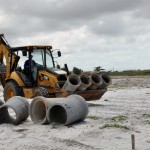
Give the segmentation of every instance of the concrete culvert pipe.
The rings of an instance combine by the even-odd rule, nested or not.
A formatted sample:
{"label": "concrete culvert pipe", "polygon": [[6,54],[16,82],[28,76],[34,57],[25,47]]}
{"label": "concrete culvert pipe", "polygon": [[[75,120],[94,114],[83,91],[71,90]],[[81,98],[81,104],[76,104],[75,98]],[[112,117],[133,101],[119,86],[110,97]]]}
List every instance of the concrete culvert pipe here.
{"label": "concrete culvert pipe", "polygon": [[41,96],[37,96],[39,97],[35,97],[32,101],[30,105],[30,114],[31,120],[35,123],[40,124],[44,124],[48,123],[46,116],[47,109],[48,107],[48,103],[47,99]]}
{"label": "concrete culvert pipe", "polygon": [[96,90],[98,87],[99,86],[102,84],[102,79],[99,75],[95,74],[91,74],[90,79],[91,77],[92,84],[87,88],[91,90]]}
{"label": "concrete culvert pipe", "polygon": [[16,125],[27,119],[29,115],[29,103],[26,98],[24,98],[19,96],[15,96],[11,98],[8,101],[0,107],[0,121],[1,125],[3,123],[8,123]]}
{"label": "concrete culvert pipe", "polygon": [[92,83],[91,79],[88,75],[82,74],[80,77],[81,83],[77,90],[82,91],[86,90],[91,84]]}
{"label": "concrete culvert pipe", "polygon": [[48,108],[47,114],[47,118],[49,122],[49,123],[56,122],[62,124],[68,125],[78,121],[82,121],[83,120],[87,117],[88,113],[88,106],[84,98],[78,95],[72,95],[67,97],[63,100],[60,100],[56,102]]}
{"label": "concrete culvert pipe", "polygon": [[48,122],[46,114],[47,114],[48,107],[49,107],[54,104],[57,99],[64,99],[62,98],[45,98],[41,96],[37,96],[39,97],[35,97],[32,101],[30,105],[30,113],[31,121],[32,119],[33,123],[38,124],[47,124]]}
{"label": "concrete culvert pipe", "polygon": [[62,88],[64,90],[68,91],[72,91],[73,92],[74,91],[80,86],[81,82],[79,78],[78,77],[78,76],[71,74],[73,75],[69,75],[66,82],[65,83]]}
{"label": "concrete culvert pipe", "polygon": [[110,77],[106,74],[103,74],[99,76],[102,78],[102,84],[98,86],[98,89],[102,89],[107,88],[111,83],[112,85],[112,81]]}

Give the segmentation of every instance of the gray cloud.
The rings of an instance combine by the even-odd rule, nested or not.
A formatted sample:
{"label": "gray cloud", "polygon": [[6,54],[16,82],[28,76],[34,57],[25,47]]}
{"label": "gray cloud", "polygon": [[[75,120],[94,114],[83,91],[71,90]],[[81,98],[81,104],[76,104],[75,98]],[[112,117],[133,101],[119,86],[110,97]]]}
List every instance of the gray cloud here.
{"label": "gray cloud", "polygon": [[[34,30],[38,30],[42,32],[51,31],[60,31],[69,30],[75,28],[77,28],[82,25],[88,24],[92,20],[105,14],[107,14],[125,11],[129,10],[133,8],[136,8],[140,2],[140,0],[134,1],[126,0],[106,0],[108,1],[96,0],[92,1],[90,0],[86,0],[78,1],[80,0],[72,1],[66,0],[59,2],[61,1],[55,0],[56,1],[50,0],[45,0],[41,1],[31,0],[33,1],[27,0],[26,1],[20,0],[16,0],[15,2],[11,0],[7,0],[5,1],[1,1],[0,9],[1,9],[2,14],[3,14],[7,15],[4,17],[8,18],[12,18],[8,21],[7,28],[8,26],[10,30],[17,27],[19,30],[18,34],[19,33],[34,32]],[[27,28],[25,27],[30,26]]]}
{"label": "gray cloud", "polygon": [[[140,68],[148,68],[148,59],[150,43],[149,45],[150,29],[149,25],[150,23],[149,15],[150,7],[150,0],[138,0],[134,1],[128,0],[81,0],[83,1],[75,0],[61,0],[63,1],[55,0],[25,0],[27,1],[19,0],[11,1],[13,0],[0,0],[0,32],[5,34],[8,41],[11,45],[42,44],[50,44],[54,46],[54,48],[61,48],[63,56],[59,59],[60,63],[64,63],[69,62],[70,68],[78,65],[86,69],[91,69],[96,66],[101,65],[108,70],[114,67],[117,69],[134,69],[137,65]],[[141,61],[138,60],[140,56]]]}
{"label": "gray cloud", "polygon": [[90,18],[94,16],[95,17],[99,16],[101,14],[108,13],[112,13],[120,11],[124,11],[128,10],[133,9],[140,6],[138,5],[143,4],[141,0],[132,1],[128,0],[105,0],[107,1],[99,0],[81,0],[83,1],[78,0],[74,1],[70,0],[65,0],[61,1],[55,0],[45,0],[41,1],[31,0],[33,1],[28,0],[24,1],[22,0],[18,0],[14,1],[10,0],[3,1],[1,0],[1,4],[0,8],[2,8],[2,11],[5,12],[7,11],[8,13],[18,15],[26,15],[41,17],[45,18],[49,17],[54,18],[60,18],[73,19],[73,21],[76,17],[77,21],[80,18]]}
{"label": "gray cloud", "polygon": [[96,18],[98,19],[92,21],[88,26],[89,28],[89,30],[95,34],[112,36],[123,35],[126,31],[126,26],[127,26],[125,21],[124,20],[122,16],[123,15],[122,12],[120,16],[120,14],[111,15],[99,18]]}

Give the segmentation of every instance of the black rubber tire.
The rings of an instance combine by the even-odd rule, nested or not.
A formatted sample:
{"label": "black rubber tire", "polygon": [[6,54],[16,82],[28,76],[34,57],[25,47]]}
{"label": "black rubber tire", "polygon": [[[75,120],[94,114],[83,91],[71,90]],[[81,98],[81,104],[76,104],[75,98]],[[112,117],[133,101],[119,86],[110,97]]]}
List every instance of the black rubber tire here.
{"label": "black rubber tire", "polygon": [[42,87],[38,87],[40,88],[36,88],[34,91],[34,97],[41,96],[48,98],[49,96],[49,94],[46,88]]}
{"label": "black rubber tire", "polygon": [[14,96],[23,96],[23,91],[21,87],[19,87],[19,86],[16,82],[11,80],[12,81],[8,81],[5,85],[4,90],[4,101],[6,101],[10,98]]}

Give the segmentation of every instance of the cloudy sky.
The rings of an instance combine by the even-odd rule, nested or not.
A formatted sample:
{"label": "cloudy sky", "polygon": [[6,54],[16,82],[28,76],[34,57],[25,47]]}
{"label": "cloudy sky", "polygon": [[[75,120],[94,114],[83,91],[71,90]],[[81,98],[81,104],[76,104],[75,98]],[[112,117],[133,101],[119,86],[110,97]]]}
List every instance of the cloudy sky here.
{"label": "cloudy sky", "polygon": [[71,70],[74,66],[86,70],[93,70],[97,66],[101,66],[107,70],[149,69],[150,69],[150,0],[37,0],[0,0],[0,33],[4,33],[7,40],[11,46],[16,46],[34,44],[46,44],[52,45],[54,49],[60,49],[62,53],[62,57],[56,60],[62,65],[66,62]]}

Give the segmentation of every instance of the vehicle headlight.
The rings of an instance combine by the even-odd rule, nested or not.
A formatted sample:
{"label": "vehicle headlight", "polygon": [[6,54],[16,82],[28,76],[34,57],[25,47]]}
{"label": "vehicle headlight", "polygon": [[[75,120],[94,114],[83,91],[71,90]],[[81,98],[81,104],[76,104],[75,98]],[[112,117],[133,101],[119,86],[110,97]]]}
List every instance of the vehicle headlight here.
{"label": "vehicle headlight", "polygon": [[46,81],[47,80],[49,79],[47,75],[43,75],[43,77]]}

